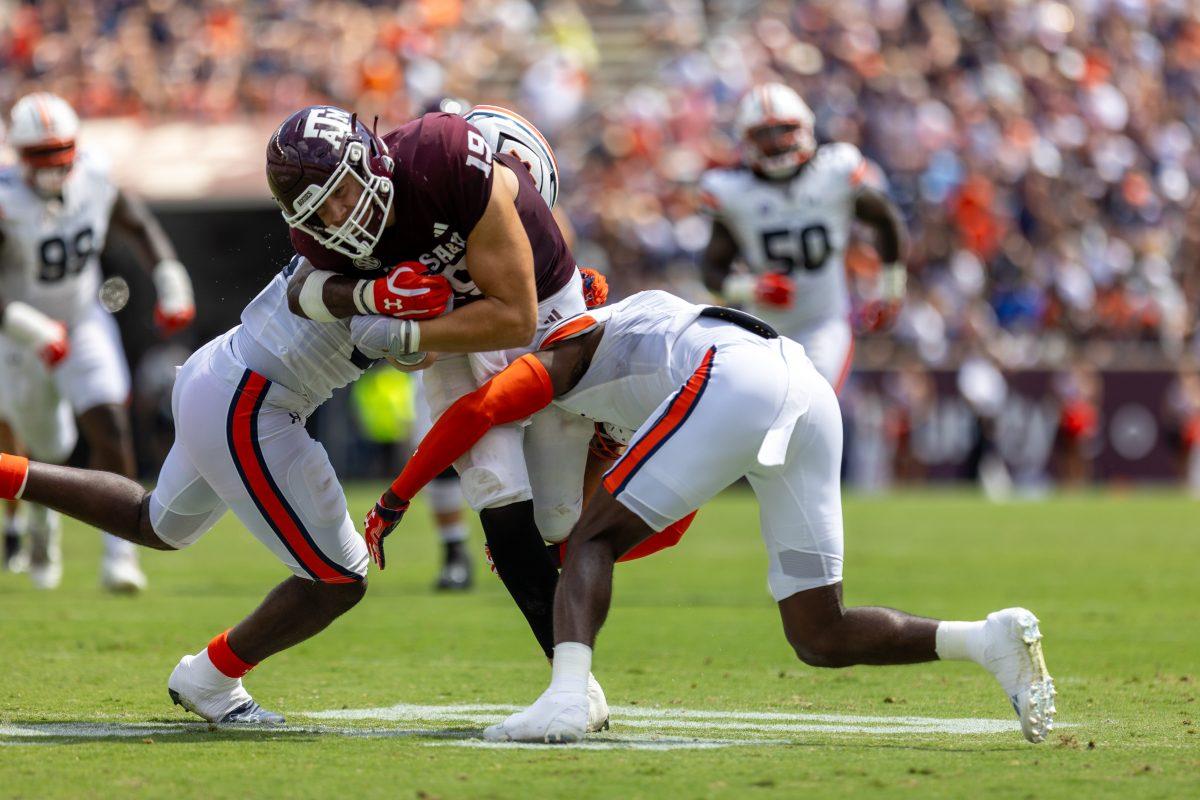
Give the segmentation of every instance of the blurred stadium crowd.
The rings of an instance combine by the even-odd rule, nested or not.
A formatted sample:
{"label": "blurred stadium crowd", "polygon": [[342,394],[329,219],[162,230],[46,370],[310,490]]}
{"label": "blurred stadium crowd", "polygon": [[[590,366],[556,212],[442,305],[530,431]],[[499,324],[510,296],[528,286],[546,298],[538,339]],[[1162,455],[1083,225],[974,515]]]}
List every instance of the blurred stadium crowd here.
{"label": "blurred stadium crowd", "polygon": [[[908,364],[913,375],[884,388],[903,409],[928,392],[921,371],[981,361],[1003,370],[1037,366],[1064,371],[1055,386],[1064,403],[1098,403],[1089,365],[1185,366],[1171,403],[1181,431],[1200,418],[1200,391],[1190,390],[1200,289],[1200,6],[1190,0],[818,0],[798,4],[731,0],[414,0],[391,2],[336,0],[93,0],[0,0],[0,99],[44,87],[68,97],[84,117],[133,116],[218,122],[254,114],[276,119],[302,105],[327,99],[394,125],[447,97],[512,104],[542,128],[557,149],[565,190],[562,199],[579,233],[578,259],[608,272],[616,297],[654,284],[697,296],[696,261],[708,235],[693,189],[703,169],[739,158],[730,131],[735,100],[754,82],[777,77],[799,89],[815,111],[821,139],[855,142],[877,167],[874,178],[900,204],[911,232],[909,295],[896,327],[860,341],[861,365]],[[878,265],[869,246],[858,245],[847,262],[857,294],[869,297]]]}

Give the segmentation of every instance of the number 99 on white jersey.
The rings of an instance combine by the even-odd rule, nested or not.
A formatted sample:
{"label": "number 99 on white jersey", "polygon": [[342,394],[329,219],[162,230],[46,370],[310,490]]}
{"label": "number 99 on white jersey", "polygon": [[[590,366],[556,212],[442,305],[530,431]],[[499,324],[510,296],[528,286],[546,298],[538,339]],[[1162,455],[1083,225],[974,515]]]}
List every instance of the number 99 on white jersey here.
{"label": "number 99 on white jersey", "polygon": [[27,185],[18,167],[0,168],[0,233],[4,234],[0,248],[0,292],[8,301],[21,300],[69,326],[81,319],[97,302],[100,280],[99,256],[104,246],[117,189],[110,179],[106,165],[92,154],[80,152],[66,181],[62,200],[45,201]]}
{"label": "number 99 on white jersey", "polygon": [[811,160],[790,180],[768,181],[746,168],[710,170],[701,178],[700,195],[704,210],[727,227],[737,243],[741,261],[756,274],[771,272],[787,274],[796,284],[795,306],[785,312],[764,308],[750,309],[785,330],[835,317],[845,318],[851,311],[844,268],[844,257],[854,217],[855,198],[866,171],[866,162],[854,145],[838,143],[821,146]]}

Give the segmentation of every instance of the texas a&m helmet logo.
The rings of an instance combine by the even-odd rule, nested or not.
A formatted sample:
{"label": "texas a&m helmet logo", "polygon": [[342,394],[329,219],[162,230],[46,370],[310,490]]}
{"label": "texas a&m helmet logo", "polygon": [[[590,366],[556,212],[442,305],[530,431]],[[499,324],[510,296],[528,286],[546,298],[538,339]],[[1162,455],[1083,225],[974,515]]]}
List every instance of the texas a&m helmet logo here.
{"label": "texas a&m helmet logo", "polygon": [[351,114],[343,110],[327,106],[316,106],[311,109],[306,118],[303,134],[306,138],[314,137],[323,139],[335,148],[340,149],[347,136],[351,133]]}

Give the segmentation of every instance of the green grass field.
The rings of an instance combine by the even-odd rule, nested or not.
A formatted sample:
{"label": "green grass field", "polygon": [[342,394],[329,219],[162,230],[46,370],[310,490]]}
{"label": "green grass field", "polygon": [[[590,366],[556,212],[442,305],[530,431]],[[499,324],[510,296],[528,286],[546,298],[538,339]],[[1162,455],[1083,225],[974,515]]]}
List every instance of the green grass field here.
{"label": "green grass field", "polygon": [[[1195,503],[1175,493],[1091,494],[997,507],[969,494],[929,493],[847,500],[847,603],[889,605],[932,616],[974,619],[1005,605],[1026,604],[1041,616],[1050,668],[1058,682],[1060,727],[1043,746],[1025,744],[999,687],[977,666],[958,663],[820,671],[800,664],[785,643],[766,584],[753,495],[733,491],[707,507],[678,549],[618,569],[614,609],[599,641],[595,669],[615,710],[612,730],[584,747],[484,746],[478,731],[506,713],[488,706],[525,705],[544,688],[549,672],[503,586],[480,568],[477,592],[460,597],[431,593],[437,547],[421,507],[389,542],[389,570],[373,576],[366,601],[322,635],[263,664],[246,681],[258,701],[289,716],[288,730],[228,731],[197,724],[167,700],[165,681],[176,661],[251,609],[285,572],[231,517],[184,554],[146,553],[151,589],[138,599],[105,596],[97,587],[99,538],[79,524],[67,524],[65,585],[54,593],[35,593],[21,574],[0,576],[0,797],[545,797],[550,798],[719,797],[1200,797],[1200,541]],[[355,515],[374,498],[373,486],[350,495]]]}

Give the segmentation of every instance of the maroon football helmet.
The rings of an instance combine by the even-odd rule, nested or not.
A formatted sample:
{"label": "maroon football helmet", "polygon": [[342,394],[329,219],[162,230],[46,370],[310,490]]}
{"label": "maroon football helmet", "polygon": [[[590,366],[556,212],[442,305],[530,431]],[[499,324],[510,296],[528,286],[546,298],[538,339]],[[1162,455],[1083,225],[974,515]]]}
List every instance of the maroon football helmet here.
{"label": "maroon football helmet", "polygon": [[[393,163],[382,140],[353,115],[337,107],[318,105],[305,108],[289,116],[271,137],[267,149],[266,172],[268,183],[288,225],[310,235],[325,247],[357,261],[364,260],[364,268],[375,268],[377,264],[369,259],[386,225],[394,194],[391,178]],[[363,188],[358,202],[342,224],[334,229],[325,226],[316,212],[342,180],[354,180]]]}

